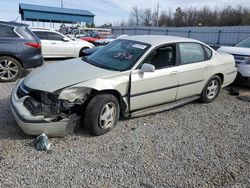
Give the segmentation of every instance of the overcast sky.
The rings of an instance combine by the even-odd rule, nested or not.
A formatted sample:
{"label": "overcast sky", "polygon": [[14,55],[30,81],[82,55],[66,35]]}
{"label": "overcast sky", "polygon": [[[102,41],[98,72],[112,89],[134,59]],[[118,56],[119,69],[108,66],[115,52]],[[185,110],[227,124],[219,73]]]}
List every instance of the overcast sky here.
{"label": "overcast sky", "polygon": [[[92,12],[96,15],[95,19],[95,23],[98,25],[106,23],[117,23],[123,21],[121,20],[127,21],[129,14],[129,12],[133,6],[137,6],[140,8],[150,8],[154,9],[159,1],[160,6],[160,10],[167,10],[170,8],[174,10],[178,7],[184,8],[191,7],[199,7],[208,6],[212,8],[218,7],[219,9],[229,5],[236,7],[237,5],[241,5],[245,7],[250,7],[250,0],[188,0],[160,0],[156,1],[152,0],[99,0],[63,0],[64,6],[66,8],[86,9]],[[61,0],[4,0],[0,0],[0,20],[15,20],[19,15],[18,11],[18,7],[19,3],[25,3],[41,5],[50,6],[55,6],[60,7],[61,3]],[[18,20],[20,22],[20,16]]]}

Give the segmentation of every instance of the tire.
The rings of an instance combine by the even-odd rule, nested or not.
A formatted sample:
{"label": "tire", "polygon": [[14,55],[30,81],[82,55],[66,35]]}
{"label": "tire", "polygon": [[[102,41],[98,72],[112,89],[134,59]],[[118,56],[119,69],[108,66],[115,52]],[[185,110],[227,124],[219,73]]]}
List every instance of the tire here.
{"label": "tire", "polygon": [[90,134],[97,136],[102,135],[110,131],[117,123],[119,118],[120,110],[119,102],[115,96],[110,94],[99,94],[92,98],[88,104],[85,111],[84,118],[84,126],[86,127]]}
{"label": "tire", "polygon": [[89,49],[89,47],[85,47],[81,48],[81,50],[79,52],[79,57],[81,57],[85,54],[82,52],[87,49]]}
{"label": "tire", "polygon": [[205,103],[208,103],[214,101],[219,94],[221,89],[221,81],[220,77],[215,75],[216,76],[213,76],[209,79],[204,88],[201,94],[201,101]]}
{"label": "tire", "polygon": [[22,76],[23,68],[19,61],[14,58],[7,56],[1,56],[0,59],[0,82],[10,82],[15,81]]}

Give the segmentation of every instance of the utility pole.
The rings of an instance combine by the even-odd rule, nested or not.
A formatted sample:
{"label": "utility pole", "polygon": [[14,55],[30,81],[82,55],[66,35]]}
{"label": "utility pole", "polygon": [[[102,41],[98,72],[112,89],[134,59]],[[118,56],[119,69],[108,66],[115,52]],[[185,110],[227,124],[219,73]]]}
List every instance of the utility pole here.
{"label": "utility pole", "polygon": [[63,8],[63,0],[61,0],[61,8]]}
{"label": "utility pole", "polygon": [[157,4],[157,28],[159,24],[159,10],[160,6],[159,5],[159,1]]}

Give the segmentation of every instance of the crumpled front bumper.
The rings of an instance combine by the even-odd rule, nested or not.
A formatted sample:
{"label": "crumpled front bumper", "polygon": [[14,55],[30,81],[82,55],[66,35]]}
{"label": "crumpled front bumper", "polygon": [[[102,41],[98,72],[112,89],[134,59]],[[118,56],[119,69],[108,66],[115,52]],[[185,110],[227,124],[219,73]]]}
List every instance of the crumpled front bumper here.
{"label": "crumpled front bumper", "polygon": [[24,105],[23,103],[24,101],[28,96],[23,97],[19,99],[17,95],[17,90],[21,82],[20,80],[13,90],[11,96],[11,109],[15,119],[19,126],[26,134],[31,135],[39,135],[43,133],[44,133],[50,136],[60,136],[60,137],[64,136],[68,134],[72,134],[74,130],[74,128],[77,124],[79,121],[80,117],[75,114],[56,122],[51,122],[49,118],[44,118],[44,116],[33,116],[29,111]]}

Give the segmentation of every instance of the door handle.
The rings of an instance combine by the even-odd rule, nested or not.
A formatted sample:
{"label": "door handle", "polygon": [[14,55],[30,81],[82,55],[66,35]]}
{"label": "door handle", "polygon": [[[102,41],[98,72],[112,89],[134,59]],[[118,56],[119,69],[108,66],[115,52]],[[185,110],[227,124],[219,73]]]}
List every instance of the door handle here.
{"label": "door handle", "polygon": [[56,42],[52,42],[51,44],[56,44]]}
{"label": "door handle", "polygon": [[177,73],[177,71],[174,71],[170,73],[171,76],[175,76]]}

